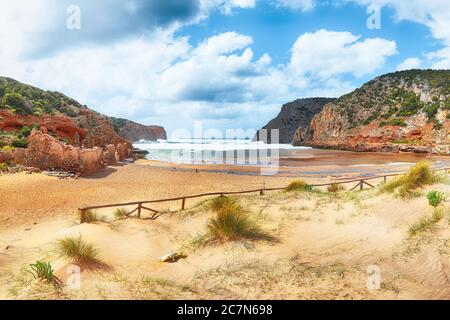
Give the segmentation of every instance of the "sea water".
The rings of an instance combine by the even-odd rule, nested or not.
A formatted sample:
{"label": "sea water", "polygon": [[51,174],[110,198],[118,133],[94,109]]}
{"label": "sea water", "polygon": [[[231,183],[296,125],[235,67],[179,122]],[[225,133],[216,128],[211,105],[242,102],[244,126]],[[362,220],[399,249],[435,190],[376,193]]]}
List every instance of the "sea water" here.
{"label": "sea water", "polygon": [[253,141],[250,139],[173,139],[169,140],[147,141],[143,140],[133,143],[135,147],[149,152],[147,159],[182,164],[218,164],[241,165],[264,165],[277,159],[274,158],[290,155],[290,151],[312,149],[308,147],[297,147],[287,144],[267,144],[261,141]]}

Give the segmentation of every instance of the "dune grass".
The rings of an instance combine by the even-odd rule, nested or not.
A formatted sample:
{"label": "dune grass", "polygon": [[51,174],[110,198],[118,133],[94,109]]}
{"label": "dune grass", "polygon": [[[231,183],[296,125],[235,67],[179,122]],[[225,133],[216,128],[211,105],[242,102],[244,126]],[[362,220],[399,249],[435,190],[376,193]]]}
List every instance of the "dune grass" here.
{"label": "dune grass", "polygon": [[336,193],[342,191],[346,190],[345,189],[345,187],[343,185],[334,183],[332,184],[331,185],[327,187],[327,191],[331,193]]}
{"label": "dune grass", "polygon": [[442,182],[444,178],[440,175],[434,174],[431,167],[430,163],[426,161],[420,161],[413,167],[412,167],[408,173],[393,180],[392,181],[382,185],[380,190],[383,192],[392,193],[397,192],[401,198],[407,198],[416,195],[416,190],[426,185],[430,185]]}
{"label": "dune grass", "polygon": [[123,208],[117,208],[114,212],[114,217],[118,219],[122,219],[128,217],[129,213],[128,210],[127,210]]}
{"label": "dune grass", "polygon": [[210,201],[207,205],[207,207],[213,214],[213,216],[209,218],[206,228],[207,229],[206,233],[200,235],[195,238],[195,246],[203,245],[208,243],[234,241],[243,239],[262,240],[274,240],[271,236],[262,230],[256,220],[252,218],[247,210],[243,208],[236,198],[226,197],[223,196]]}
{"label": "dune grass", "polygon": [[307,183],[304,181],[299,179],[299,180],[292,181],[286,188],[285,191],[288,192],[308,192],[312,191],[312,186]]}
{"label": "dune grass", "polygon": [[84,223],[89,223],[102,222],[106,222],[107,220],[105,216],[100,215],[95,211],[91,210],[88,210],[85,212],[83,224]]}
{"label": "dune grass", "polygon": [[408,231],[409,237],[414,237],[418,235],[422,234],[431,229],[444,217],[445,212],[444,208],[440,207],[439,208],[435,208],[431,217],[424,217],[422,218],[417,222],[410,226],[409,230]]}
{"label": "dune grass", "polygon": [[57,244],[57,249],[60,257],[64,258],[69,262],[75,264],[79,266],[83,269],[90,269],[101,268],[106,269],[106,265],[98,259],[99,254],[99,250],[91,243],[86,242],[81,235],[78,237],[67,237],[58,241]]}

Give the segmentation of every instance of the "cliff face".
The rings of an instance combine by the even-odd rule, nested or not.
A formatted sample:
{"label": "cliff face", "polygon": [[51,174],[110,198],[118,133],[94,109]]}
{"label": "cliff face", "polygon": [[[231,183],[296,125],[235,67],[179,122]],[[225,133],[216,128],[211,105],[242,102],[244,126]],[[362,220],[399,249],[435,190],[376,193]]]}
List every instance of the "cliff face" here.
{"label": "cliff face", "polygon": [[450,70],[410,70],[385,75],[372,80],[350,94],[345,95],[333,102],[327,104],[322,111],[314,116],[309,125],[298,127],[291,142],[295,145],[302,145],[329,148],[362,151],[400,151],[423,152],[441,154],[450,154]]}
{"label": "cliff face", "polygon": [[[281,110],[277,117],[270,121],[263,129],[267,129],[268,142],[272,144],[270,133],[270,129],[279,129],[279,143],[291,143],[295,132],[297,128],[308,126],[313,116],[321,111],[325,104],[334,101],[334,99],[326,98],[307,98],[305,99],[299,99],[283,105]],[[254,138],[258,140],[258,136]]]}
{"label": "cliff face", "polygon": [[[48,133],[60,140],[76,146],[91,148],[95,146],[103,148],[111,144],[125,143],[127,139],[133,140],[133,125],[122,137],[115,123],[108,117],[92,110],[72,99],[58,92],[46,91],[21,83],[12,79],[0,77],[0,147],[11,144],[14,140],[26,138],[26,134],[22,133],[23,129],[29,133],[30,128],[44,127]],[[156,128],[154,135],[162,135]],[[136,128],[141,125],[133,123]],[[145,131],[145,126],[139,130]],[[129,121],[122,119],[125,123]]]}
{"label": "cliff face", "polygon": [[159,139],[166,140],[167,138],[166,132],[163,127],[150,125],[148,126],[139,124],[135,122],[129,120],[117,118],[110,118],[119,136],[132,142],[138,141],[142,139],[150,141],[155,141]]}

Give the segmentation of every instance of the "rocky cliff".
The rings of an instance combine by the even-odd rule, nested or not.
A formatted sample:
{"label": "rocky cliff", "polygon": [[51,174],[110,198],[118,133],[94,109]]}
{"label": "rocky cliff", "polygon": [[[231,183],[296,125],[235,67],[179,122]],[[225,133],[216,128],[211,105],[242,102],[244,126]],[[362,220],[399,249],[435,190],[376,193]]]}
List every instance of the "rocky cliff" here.
{"label": "rocky cliff", "polygon": [[147,125],[143,125],[129,120],[118,118],[110,118],[110,119],[114,126],[116,131],[119,135],[119,136],[132,142],[138,141],[142,139],[150,141],[155,141],[159,139],[167,140],[166,132],[164,128],[160,126]]}
{"label": "rocky cliff", "polygon": [[[276,143],[271,141],[270,129],[279,129],[279,143],[286,143],[290,144],[297,128],[308,126],[313,116],[321,111],[325,104],[334,101],[334,99],[326,98],[307,98],[305,99],[299,99],[283,105],[280,112],[277,117],[270,121],[263,129],[267,129],[268,143]],[[255,138],[255,140],[259,138],[258,134]]]}
{"label": "rocky cliff", "polygon": [[410,70],[383,75],[365,84],[360,88],[325,105],[322,111],[314,116],[310,124],[298,127],[291,142],[295,145],[302,145],[318,147],[362,151],[399,151],[422,152],[450,155],[450,70]]}
{"label": "rocky cliff", "polygon": [[[0,77],[0,148],[6,145],[13,145],[17,147],[26,146],[26,139],[33,128],[44,127],[49,134],[71,145],[89,148],[97,146],[103,148],[111,144],[125,143],[129,139],[137,135],[147,127],[136,124],[123,119],[123,122],[131,124],[123,127],[123,137],[116,123],[106,116],[94,111],[72,99],[58,92],[46,91],[24,84],[9,78]],[[154,130],[154,136],[162,135],[160,131]],[[137,128],[137,133],[133,132],[133,128]]]}

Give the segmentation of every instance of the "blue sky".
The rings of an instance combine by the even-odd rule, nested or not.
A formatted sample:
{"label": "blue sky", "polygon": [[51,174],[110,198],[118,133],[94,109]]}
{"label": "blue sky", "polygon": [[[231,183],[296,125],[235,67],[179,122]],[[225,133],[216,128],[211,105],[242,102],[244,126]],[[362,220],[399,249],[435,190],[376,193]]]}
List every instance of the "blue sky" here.
{"label": "blue sky", "polygon": [[[339,96],[384,73],[413,68],[450,69],[450,2],[445,0],[331,0],[325,1],[297,0],[99,0],[94,2],[86,0],[17,0],[13,4],[6,0],[0,0],[0,74],[46,89],[61,91],[93,109],[109,115],[128,118],[146,124],[161,124],[171,133],[183,129],[192,130],[194,123],[202,123],[203,127],[221,130],[232,129],[258,129],[278,113],[282,104],[298,98],[318,96]],[[374,5],[380,10],[381,29],[369,29],[367,8]]]}

